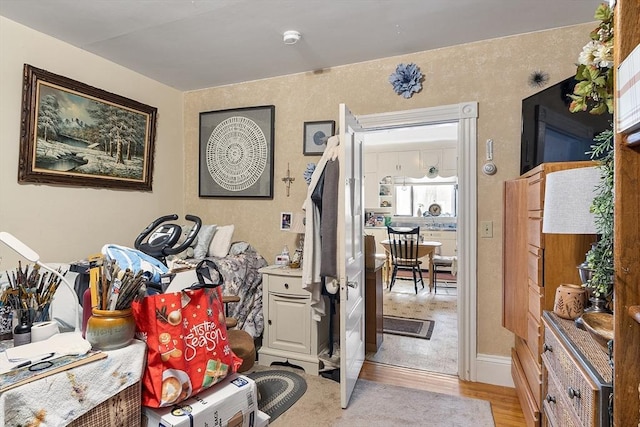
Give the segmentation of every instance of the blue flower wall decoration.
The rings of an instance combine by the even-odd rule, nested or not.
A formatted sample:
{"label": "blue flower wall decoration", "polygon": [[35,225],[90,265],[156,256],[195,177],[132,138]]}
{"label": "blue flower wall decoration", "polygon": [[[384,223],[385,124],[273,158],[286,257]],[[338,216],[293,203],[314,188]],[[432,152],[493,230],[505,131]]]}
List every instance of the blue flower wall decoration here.
{"label": "blue flower wall decoration", "polygon": [[411,97],[415,93],[419,92],[422,88],[421,82],[423,75],[417,65],[413,63],[407,64],[399,64],[397,67],[395,72],[389,76],[389,81],[392,85],[396,93],[407,99]]}

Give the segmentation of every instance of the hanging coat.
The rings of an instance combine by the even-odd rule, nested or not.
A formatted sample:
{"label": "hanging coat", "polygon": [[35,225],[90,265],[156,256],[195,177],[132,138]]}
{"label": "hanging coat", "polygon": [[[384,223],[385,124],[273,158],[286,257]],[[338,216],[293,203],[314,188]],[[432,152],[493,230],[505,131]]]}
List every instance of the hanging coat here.
{"label": "hanging coat", "polygon": [[[321,221],[321,210],[326,211],[324,196],[321,205],[315,204],[312,197],[318,185],[324,186],[324,172],[328,161],[338,161],[338,154],[339,136],[331,136],[328,141],[326,148],[312,175],[305,201],[302,208],[305,213],[306,220],[305,231],[304,254],[302,281],[303,288],[311,293],[312,318],[318,322],[326,313],[324,301],[321,294],[322,290],[321,276],[322,256]],[[323,186],[322,191],[323,197],[325,190]],[[337,196],[334,204],[337,204]]]}

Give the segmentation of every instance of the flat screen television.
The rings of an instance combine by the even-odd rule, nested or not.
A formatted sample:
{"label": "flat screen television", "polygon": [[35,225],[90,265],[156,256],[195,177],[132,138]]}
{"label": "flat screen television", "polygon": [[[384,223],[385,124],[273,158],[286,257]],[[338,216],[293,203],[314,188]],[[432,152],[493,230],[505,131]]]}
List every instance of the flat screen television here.
{"label": "flat screen television", "polygon": [[571,101],[567,94],[572,94],[576,81],[571,77],[522,100],[522,124],[520,172],[524,173],[542,163],[587,160],[591,158],[589,152],[595,136],[610,127],[610,123],[613,119],[611,114],[594,115],[587,112],[571,113],[568,108]]}

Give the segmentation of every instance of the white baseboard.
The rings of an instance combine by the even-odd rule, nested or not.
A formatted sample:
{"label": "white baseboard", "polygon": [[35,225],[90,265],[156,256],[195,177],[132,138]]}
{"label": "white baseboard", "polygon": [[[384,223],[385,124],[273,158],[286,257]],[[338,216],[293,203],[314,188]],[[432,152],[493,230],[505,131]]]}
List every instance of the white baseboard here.
{"label": "white baseboard", "polygon": [[511,358],[507,357],[482,354],[478,354],[476,358],[476,381],[478,382],[507,387],[515,387],[511,374]]}

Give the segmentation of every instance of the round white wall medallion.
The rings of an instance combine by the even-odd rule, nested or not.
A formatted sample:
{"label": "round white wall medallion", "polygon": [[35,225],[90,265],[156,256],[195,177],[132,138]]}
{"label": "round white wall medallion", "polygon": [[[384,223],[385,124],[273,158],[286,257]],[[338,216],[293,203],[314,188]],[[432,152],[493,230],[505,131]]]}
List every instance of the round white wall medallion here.
{"label": "round white wall medallion", "polygon": [[251,119],[244,117],[230,117],[216,126],[209,137],[206,148],[206,162],[208,171],[213,180],[224,189],[230,191],[244,191],[256,183],[263,173],[266,167],[268,154],[268,146],[266,138],[259,126]]}

